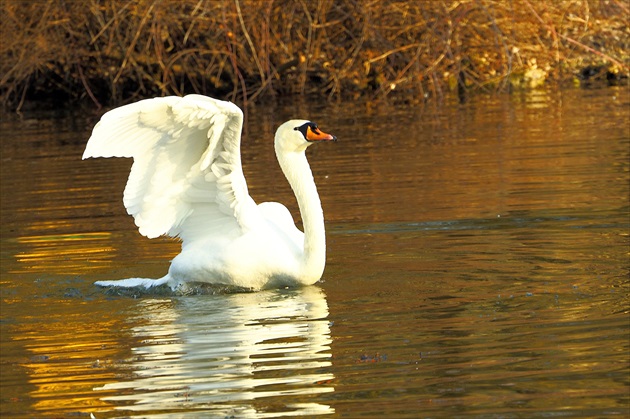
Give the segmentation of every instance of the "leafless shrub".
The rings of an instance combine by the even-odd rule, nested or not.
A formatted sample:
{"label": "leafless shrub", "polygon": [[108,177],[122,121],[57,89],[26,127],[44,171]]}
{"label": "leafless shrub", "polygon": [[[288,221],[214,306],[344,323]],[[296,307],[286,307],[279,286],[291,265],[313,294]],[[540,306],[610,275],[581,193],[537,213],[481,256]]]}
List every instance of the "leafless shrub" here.
{"label": "leafless shrub", "polygon": [[457,90],[461,95],[472,89],[502,89],[589,76],[590,72],[604,71],[612,79],[628,78],[628,4],[620,0],[559,0],[551,2],[528,0],[445,0],[441,1],[363,0],[140,0],[26,1],[6,0],[0,6],[2,29],[0,40],[0,95],[4,106],[19,108],[26,99],[51,98],[61,103],[85,99],[95,102],[120,103],[148,96],[197,92],[246,101],[286,94],[317,94],[335,98],[379,98],[394,94],[411,100],[442,96],[446,91]]}

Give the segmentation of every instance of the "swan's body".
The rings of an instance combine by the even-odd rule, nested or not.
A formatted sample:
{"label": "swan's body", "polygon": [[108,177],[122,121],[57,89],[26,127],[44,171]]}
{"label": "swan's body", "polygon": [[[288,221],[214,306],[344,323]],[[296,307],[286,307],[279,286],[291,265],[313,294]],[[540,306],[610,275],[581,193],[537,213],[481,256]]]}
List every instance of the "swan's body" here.
{"label": "swan's body", "polygon": [[182,238],[182,252],[173,259],[167,275],[159,279],[133,278],[116,281],[99,281],[96,285],[129,287],[168,284],[173,288],[188,282],[204,282],[256,289],[314,284],[322,277],[325,263],[325,236],[323,212],[312,174],[305,155],[306,148],[314,141],[335,141],[336,137],[319,131],[316,125],[306,120],[291,120],[280,126],[275,134],[275,150],[280,165],[296,196],[303,222],[304,233],[297,229],[287,208],[278,203],[264,203],[257,205],[249,195],[240,161],[240,141],[243,118],[242,112],[235,104],[198,95],[167,97],[145,100],[108,111],[95,127],[82,157],[133,157],[134,161],[124,194],[124,205],[134,218],[141,234],[151,238],[163,235]]}

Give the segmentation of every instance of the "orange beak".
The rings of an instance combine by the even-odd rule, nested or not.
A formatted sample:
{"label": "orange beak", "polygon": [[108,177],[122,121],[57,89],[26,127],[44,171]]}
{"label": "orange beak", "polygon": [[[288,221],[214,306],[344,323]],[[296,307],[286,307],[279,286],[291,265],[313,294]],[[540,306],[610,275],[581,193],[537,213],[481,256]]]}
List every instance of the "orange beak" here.
{"label": "orange beak", "polygon": [[337,140],[336,136],[322,132],[317,128],[313,129],[309,126],[307,129],[306,136],[307,141],[335,141]]}

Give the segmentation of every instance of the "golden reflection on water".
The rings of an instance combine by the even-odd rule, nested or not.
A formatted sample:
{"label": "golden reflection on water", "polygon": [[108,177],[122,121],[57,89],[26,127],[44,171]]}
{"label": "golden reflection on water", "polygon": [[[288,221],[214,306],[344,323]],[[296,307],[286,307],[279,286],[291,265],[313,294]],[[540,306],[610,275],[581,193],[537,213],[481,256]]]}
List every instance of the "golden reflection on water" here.
{"label": "golden reflection on water", "polygon": [[[117,380],[117,372],[103,368],[108,359],[116,359],[120,357],[120,349],[118,333],[121,325],[120,319],[102,314],[97,317],[86,318],[89,314],[90,302],[70,298],[65,301],[55,301],[54,306],[44,301],[34,301],[31,305],[32,314],[23,316],[19,324],[14,325],[11,342],[3,340],[3,353],[19,357],[21,369],[26,373],[26,384],[20,383],[14,391],[11,387],[3,389],[3,397],[9,396],[6,392],[15,393],[11,399],[16,408],[17,417],[36,411],[53,412],[91,411],[109,409],[110,403],[93,397],[93,387]],[[84,314],[68,315],[78,309]],[[11,376],[11,382],[15,383],[15,377]],[[28,393],[24,392],[24,388],[29,388]],[[116,308],[115,302],[111,308]]]}
{"label": "golden reflection on water", "polygon": [[[134,411],[151,413],[183,409],[194,403],[195,411],[215,415],[235,415],[248,418],[331,414],[335,410],[329,406],[312,400],[313,395],[333,392],[330,353],[331,338],[325,294],[317,286],[299,290],[199,297],[195,299],[145,298],[124,309],[125,319],[118,314],[92,321],[79,317],[69,318],[61,313],[70,311],[65,305],[75,305],[78,301],[72,299],[52,310],[47,309],[50,321],[45,324],[26,324],[15,328],[13,344],[23,348],[25,360],[20,364],[28,374],[30,410],[46,412],[80,411],[85,412]],[[274,414],[256,400],[291,397],[293,401]],[[100,302],[98,312],[108,303],[116,310],[125,305],[124,301]],[[135,342],[135,346],[127,348],[128,342]]]}
{"label": "golden reflection on water", "polygon": [[[81,414],[158,416],[176,410],[183,416],[205,410],[223,416],[257,417],[327,414],[348,417],[449,417],[466,414],[540,416],[579,414],[596,417],[627,412],[628,233],[630,135],[627,124],[627,92],[599,92],[543,92],[477,100],[438,109],[315,110],[312,118],[339,136],[339,143],[310,148],[309,156],[325,210],[328,232],[328,262],[321,288],[226,296],[118,295],[92,287],[93,280],[163,275],[180,244],[168,239],[149,240],[139,235],[120,202],[130,163],[127,159],[79,160],[93,120],[80,132],[68,132],[64,124],[16,130],[16,142],[2,142],[2,253],[1,268],[3,382],[0,414],[4,417]],[[280,119],[300,116],[288,111],[253,110],[249,121],[262,130],[246,132],[243,161],[251,193],[257,201],[276,200],[286,204],[300,221],[293,195],[273,159],[270,139]]]}
{"label": "golden reflection on water", "polygon": [[[105,267],[116,263],[113,253],[114,249],[111,245],[111,232],[96,232],[92,233],[41,236],[24,236],[13,239],[23,250],[15,256],[16,264],[8,266],[7,274],[34,273],[77,275],[83,273],[85,269],[86,260],[90,260],[90,263],[94,263],[94,257],[98,258],[99,264]],[[111,255],[108,259],[101,257],[105,255]],[[56,223],[55,229],[60,226]]]}

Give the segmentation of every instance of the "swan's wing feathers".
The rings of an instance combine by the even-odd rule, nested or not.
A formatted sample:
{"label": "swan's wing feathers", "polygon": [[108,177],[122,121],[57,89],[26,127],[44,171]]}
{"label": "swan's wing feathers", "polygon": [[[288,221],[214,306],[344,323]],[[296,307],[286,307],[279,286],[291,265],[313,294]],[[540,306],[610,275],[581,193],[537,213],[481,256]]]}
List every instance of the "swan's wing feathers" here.
{"label": "swan's wing feathers", "polygon": [[213,234],[224,234],[237,228],[245,229],[249,219],[246,208],[256,207],[248,192],[241,167],[240,152],[240,139],[243,117],[241,110],[232,103],[197,95],[190,95],[185,97],[168,97],[145,100],[108,111],[95,127],[83,157],[133,157],[134,161],[124,194],[123,200],[129,214],[133,215],[140,232],[147,237],[156,237],[160,235],[181,236],[184,241]]}

